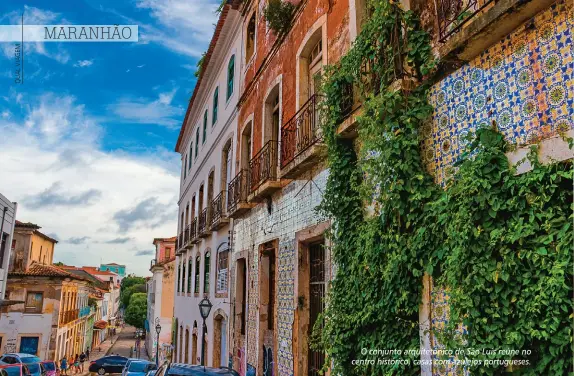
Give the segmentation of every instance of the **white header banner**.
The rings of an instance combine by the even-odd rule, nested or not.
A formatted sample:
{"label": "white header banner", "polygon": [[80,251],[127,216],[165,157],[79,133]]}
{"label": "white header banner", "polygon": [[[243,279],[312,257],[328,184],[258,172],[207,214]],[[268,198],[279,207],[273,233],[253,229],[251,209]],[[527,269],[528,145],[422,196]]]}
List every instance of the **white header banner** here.
{"label": "white header banner", "polygon": [[0,42],[95,42],[138,42],[138,25],[0,25]]}

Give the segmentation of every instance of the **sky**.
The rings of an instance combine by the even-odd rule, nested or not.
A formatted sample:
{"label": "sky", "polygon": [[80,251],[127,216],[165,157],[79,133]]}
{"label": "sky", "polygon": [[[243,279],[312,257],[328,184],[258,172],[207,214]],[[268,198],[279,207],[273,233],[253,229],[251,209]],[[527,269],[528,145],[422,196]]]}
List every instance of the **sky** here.
{"label": "sky", "polygon": [[1,0],[0,5],[0,25],[18,24],[23,11],[25,24],[139,25],[139,43],[86,42],[82,43],[24,43],[25,74],[23,84],[15,84],[14,43],[0,43],[0,192],[10,200],[18,202],[17,220],[39,224],[42,232],[58,239],[53,260],[80,266],[114,262],[127,265],[127,273],[150,276],[149,267],[154,251],[153,238],[175,236],[177,229],[177,202],[179,194],[180,156],[173,150],[196,80],[194,74],[198,60],[209,44],[217,18],[218,0],[43,0],[33,1]]}

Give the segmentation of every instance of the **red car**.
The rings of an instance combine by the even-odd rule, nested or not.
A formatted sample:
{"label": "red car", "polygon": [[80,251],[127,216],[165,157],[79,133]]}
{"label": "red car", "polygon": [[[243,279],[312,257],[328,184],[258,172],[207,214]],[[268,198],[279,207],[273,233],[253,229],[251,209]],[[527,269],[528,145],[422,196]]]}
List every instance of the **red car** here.
{"label": "red car", "polygon": [[26,364],[18,363],[20,364],[1,364],[0,367],[0,374],[3,376],[31,376],[31,373]]}

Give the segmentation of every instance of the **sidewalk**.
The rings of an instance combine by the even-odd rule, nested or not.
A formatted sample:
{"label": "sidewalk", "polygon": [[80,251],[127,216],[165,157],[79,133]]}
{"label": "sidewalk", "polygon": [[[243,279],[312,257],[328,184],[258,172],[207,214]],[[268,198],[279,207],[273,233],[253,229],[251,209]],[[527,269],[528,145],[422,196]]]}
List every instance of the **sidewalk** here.
{"label": "sidewalk", "polygon": [[[90,356],[88,360],[84,363],[84,372],[78,373],[71,373],[69,369],[68,375],[81,376],[86,376],[90,374],[88,370],[90,362],[101,358],[109,354],[111,350],[121,334],[122,329],[120,326],[116,331],[116,335],[112,336],[105,340],[98,346],[90,350]],[[101,349],[101,351],[98,350]]]}

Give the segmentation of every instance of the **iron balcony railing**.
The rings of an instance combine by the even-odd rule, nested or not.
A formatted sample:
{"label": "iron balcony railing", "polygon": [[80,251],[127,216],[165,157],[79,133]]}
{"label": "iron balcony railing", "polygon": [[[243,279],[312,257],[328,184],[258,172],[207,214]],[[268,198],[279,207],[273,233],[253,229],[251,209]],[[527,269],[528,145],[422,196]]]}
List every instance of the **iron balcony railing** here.
{"label": "iron balcony railing", "polygon": [[453,34],[457,32],[477,14],[495,0],[436,0],[436,5],[440,42],[444,42]]}
{"label": "iron balcony railing", "polygon": [[157,264],[157,260],[156,259],[152,259],[150,262],[150,269],[156,265]]}
{"label": "iron balcony railing", "polygon": [[179,234],[178,241],[179,239],[178,245],[178,249],[183,247],[184,246],[184,242],[183,231]]}
{"label": "iron balcony railing", "polygon": [[319,109],[320,101],[322,97],[318,95],[313,95],[290,120],[285,123],[281,130],[281,168],[283,168],[298,156],[320,140],[320,120]]}
{"label": "iron balcony railing", "polygon": [[198,227],[198,233],[200,234],[206,231],[208,223],[208,209],[206,206],[206,208],[202,210],[199,216]]}
{"label": "iron balcony railing", "polygon": [[198,220],[196,216],[192,221],[190,225],[190,231],[189,229],[190,239],[192,241],[194,241],[197,236],[197,226]]}
{"label": "iron balcony railing", "polygon": [[249,164],[249,186],[251,191],[254,191],[264,183],[270,180],[277,180],[278,142],[275,140],[269,140],[262,148],[251,160]]}
{"label": "iron balcony railing", "polygon": [[213,224],[222,219],[225,213],[225,202],[226,191],[222,191],[211,201],[210,206],[211,213],[209,226],[211,227]]}
{"label": "iron balcony railing", "polygon": [[185,246],[189,243],[190,239],[190,225],[187,225],[184,232],[184,246]]}
{"label": "iron balcony railing", "polygon": [[354,92],[352,83],[345,83],[342,88],[342,100],[340,104],[341,116],[345,118],[350,115],[353,109],[354,101]]}
{"label": "iron balcony railing", "polygon": [[246,169],[242,169],[234,178],[228,185],[227,198],[227,213],[233,213],[237,209],[237,205],[242,202],[246,202],[248,195],[248,188],[247,179],[248,173]]}
{"label": "iron balcony railing", "polygon": [[62,312],[60,319],[60,324],[66,324],[77,319],[78,319],[79,312],[78,308],[74,310],[70,310]]}

